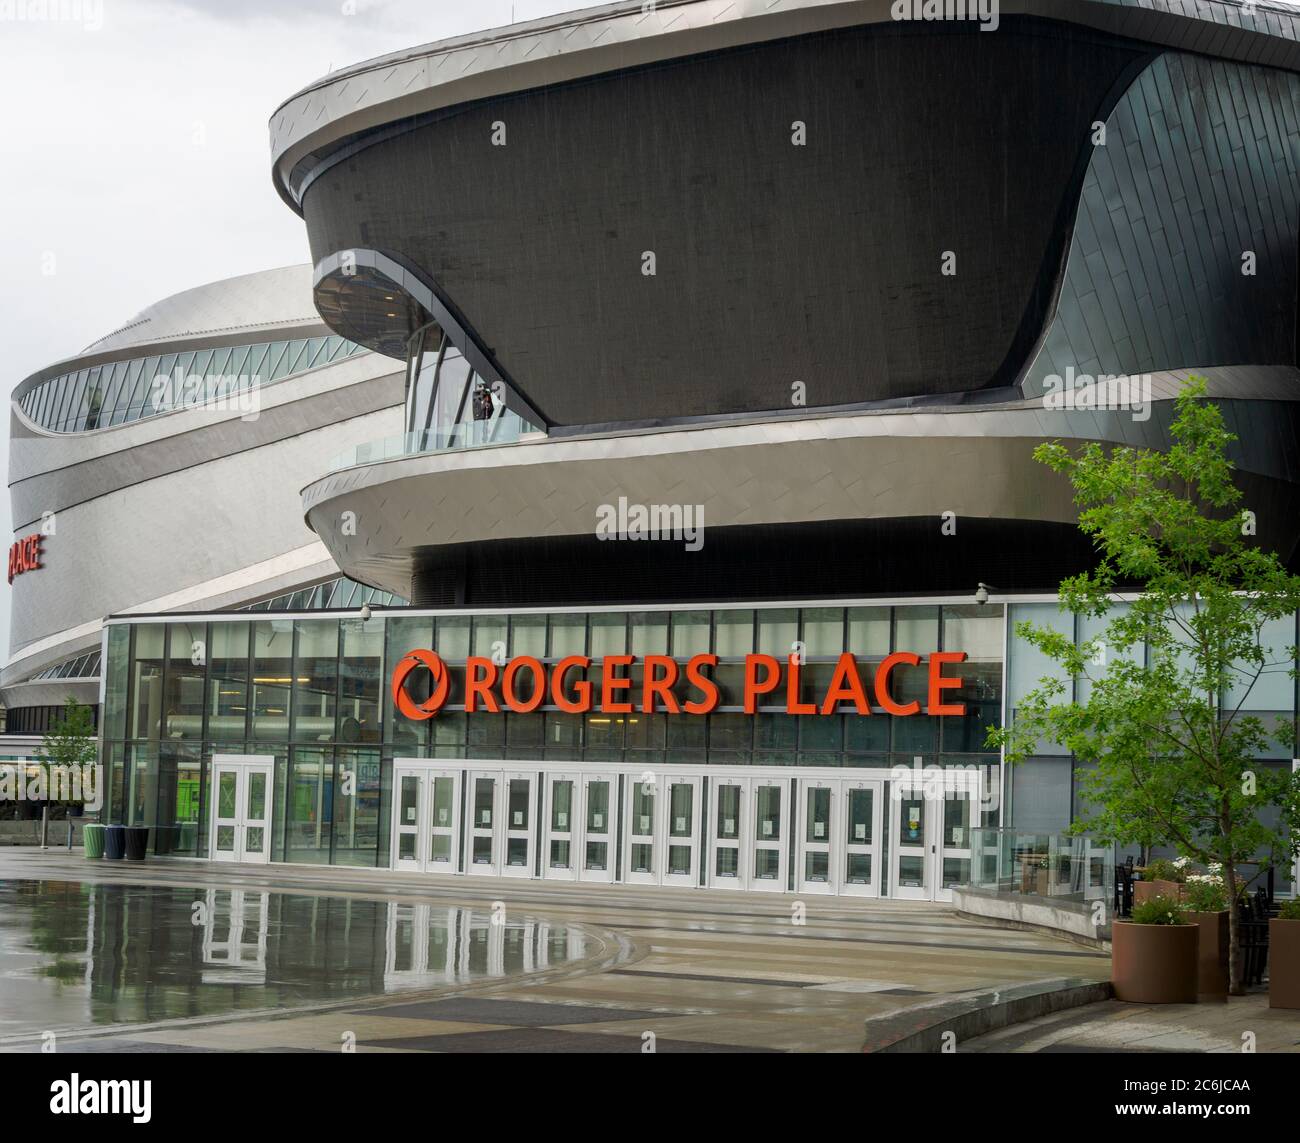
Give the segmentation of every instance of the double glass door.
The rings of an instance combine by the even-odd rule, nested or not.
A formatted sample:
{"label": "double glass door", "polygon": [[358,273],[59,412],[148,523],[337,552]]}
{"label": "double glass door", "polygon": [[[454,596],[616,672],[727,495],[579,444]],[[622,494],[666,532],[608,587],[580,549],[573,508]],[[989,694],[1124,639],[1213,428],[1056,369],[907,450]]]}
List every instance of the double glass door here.
{"label": "double glass door", "polygon": [[468,773],[468,805],[471,816],[467,824],[467,873],[479,875],[534,877],[538,774],[534,772],[474,770]]}
{"label": "double glass door", "polygon": [[892,859],[893,895],[900,898],[950,902],[953,886],[969,882],[972,862],[971,835],[972,825],[979,822],[978,782],[953,783],[951,777],[945,780],[909,776],[893,783],[890,811],[895,834]]}
{"label": "double glass door", "polygon": [[699,885],[699,836],[702,780],[700,776],[664,773],[627,775],[624,799],[624,880],[629,883],[684,885]]}
{"label": "double glass door", "polygon": [[708,882],[711,887],[783,892],[787,889],[787,860],[789,839],[791,780],[786,778],[736,777],[719,775],[710,779],[709,822],[711,855]]}
{"label": "double glass door", "polygon": [[265,863],[269,861],[271,839],[273,758],[268,756],[214,755],[212,767],[211,854],[214,861]]}
{"label": "double glass door", "polygon": [[822,778],[799,780],[800,805],[795,825],[798,840],[796,888],[803,893],[879,896],[877,848],[881,832],[881,794],[883,783],[879,780]]}
{"label": "double glass door", "polygon": [[617,804],[618,774],[574,771],[550,771],[543,777],[545,792],[543,858],[542,876],[549,879],[609,882],[614,881],[616,833],[614,811]]}
{"label": "double glass door", "polygon": [[392,864],[395,869],[422,872],[455,873],[459,867],[460,772],[398,762],[394,768],[394,824],[392,832]]}

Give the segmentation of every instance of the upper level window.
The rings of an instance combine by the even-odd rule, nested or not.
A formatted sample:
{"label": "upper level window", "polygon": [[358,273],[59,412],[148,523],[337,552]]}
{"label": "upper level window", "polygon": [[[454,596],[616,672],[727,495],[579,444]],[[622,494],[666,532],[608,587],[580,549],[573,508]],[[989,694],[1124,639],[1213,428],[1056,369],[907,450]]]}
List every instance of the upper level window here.
{"label": "upper level window", "polygon": [[102,364],[53,377],[27,391],[19,401],[24,414],[41,427],[54,432],[86,432],[140,420],[178,409],[228,400],[236,401],[248,392],[284,378],[365,352],[364,347],[334,335],[149,356]]}

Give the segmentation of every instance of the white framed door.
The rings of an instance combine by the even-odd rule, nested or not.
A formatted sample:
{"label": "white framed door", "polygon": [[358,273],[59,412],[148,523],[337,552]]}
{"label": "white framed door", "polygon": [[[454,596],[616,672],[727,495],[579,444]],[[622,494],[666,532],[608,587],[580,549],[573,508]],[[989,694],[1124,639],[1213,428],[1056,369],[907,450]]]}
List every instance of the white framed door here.
{"label": "white framed door", "polygon": [[696,886],[700,884],[700,870],[699,861],[702,811],[701,800],[702,778],[698,775],[684,775],[669,773],[664,778],[662,804],[664,835],[661,883],[665,885]]}
{"label": "white framed door", "polygon": [[789,799],[792,785],[787,778],[753,778],[750,785],[752,851],[749,872],[749,889],[784,893],[788,889],[787,864],[789,849],[789,831],[792,817]]}
{"label": "white framed door", "polygon": [[837,822],[841,809],[840,783],[832,779],[804,779],[799,782],[799,807],[794,824],[798,839],[798,848],[796,880],[800,891],[806,893],[829,894],[836,893],[841,864],[835,860],[835,840],[839,831]]}
{"label": "white framed door", "polygon": [[580,827],[579,808],[582,798],[583,775],[575,771],[549,771],[543,777],[544,805],[544,826],[542,865],[542,877],[548,879],[575,880],[578,876]]}
{"label": "white framed door", "polygon": [[395,764],[393,781],[394,785],[391,865],[394,870],[423,871],[422,823],[426,816],[424,775],[421,769]]}
{"label": "white framed door", "polygon": [[895,781],[891,792],[891,832],[895,838],[891,868],[892,895],[900,898],[950,902],[953,887],[969,880],[972,860],[971,837],[972,824],[979,821],[979,773],[950,770],[907,776]]}
{"label": "white framed door", "polygon": [[471,875],[498,875],[501,867],[501,827],[503,774],[498,771],[473,770],[468,775],[465,871]]}
{"label": "white framed door", "polygon": [[623,881],[630,884],[659,884],[662,847],[659,813],[660,802],[657,776],[629,774],[625,776],[623,822],[624,847],[623,858]]}
{"label": "white framed door", "polygon": [[456,769],[420,760],[399,759],[394,761],[393,793],[393,812],[390,862],[393,869],[419,872],[456,873],[458,866],[460,791],[460,773]]}
{"label": "white framed door", "polygon": [[274,759],[270,756],[214,755],[212,766],[211,854],[214,861],[267,863],[270,858]]}
{"label": "white framed door", "polygon": [[609,882],[614,881],[617,831],[615,820],[618,802],[618,779],[615,773],[599,772],[582,775],[582,830],[579,879],[584,881]]}
{"label": "white framed door", "polygon": [[710,887],[742,889],[746,887],[748,835],[747,823],[748,805],[748,788],[746,779],[718,773],[710,778],[708,827],[710,844],[710,862],[707,880]]}
{"label": "white framed door", "polygon": [[980,823],[978,774],[962,775],[977,780],[946,788],[942,805],[935,808],[940,822],[938,849],[936,860],[935,901],[952,901],[952,888],[970,882],[973,858],[972,839],[973,828]]}
{"label": "white framed door", "polygon": [[841,783],[841,823],[837,828],[837,860],[838,890],[841,894],[879,897],[882,872],[880,850],[883,810],[883,784],[880,780],[848,779]]}
{"label": "white framed door", "polygon": [[502,795],[504,799],[502,830],[504,848],[500,871],[502,876],[531,878],[535,871],[535,850],[538,777],[536,772],[507,771],[502,774]]}
{"label": "white framed door", "polygon": [[904,899],[934,900],[934,862],[930,851],[938,844],[931,839],[937,827],[929,810],[935,799],[926,800],[923,778],[908,776],[894,782],[891,789],[891,834],[894,842],[891,863],[892,896]]}

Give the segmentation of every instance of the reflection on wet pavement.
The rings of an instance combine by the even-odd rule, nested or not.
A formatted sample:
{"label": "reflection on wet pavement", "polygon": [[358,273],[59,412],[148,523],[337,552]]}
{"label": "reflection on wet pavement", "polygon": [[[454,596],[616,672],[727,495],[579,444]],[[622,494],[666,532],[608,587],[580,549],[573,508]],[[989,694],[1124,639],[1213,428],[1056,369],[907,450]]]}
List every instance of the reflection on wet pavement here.
{"label": "reflection on wet pavement", "polygon": [[239,1010],[297,1006],[528,974],[584,957],[586,943],[581,930],[537,920],[511,920],[456,905],[411,904],[259,890],[92,884],[56,880],[0,881],[0,1036],[32,1035],[47,1030],[218,1015]]}

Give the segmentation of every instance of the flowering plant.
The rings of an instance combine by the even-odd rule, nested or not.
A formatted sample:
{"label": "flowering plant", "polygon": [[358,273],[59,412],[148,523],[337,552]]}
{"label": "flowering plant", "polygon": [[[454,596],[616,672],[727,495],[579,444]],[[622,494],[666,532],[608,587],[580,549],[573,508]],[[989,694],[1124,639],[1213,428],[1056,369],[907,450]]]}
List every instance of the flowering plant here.
{"label": "flowering plant", "polygon": [[1184,909],[1178,901],[1161,896],[1157,896],[1135,905],[1133,908],[1130,920],[1136,924],[1159,925],[1184,925],[1189,923]]}
{"label": "flowering plant", "polygon": [[1219,912],[1227,909],[1227,892],[1221,876],[1206,874],[1192,874],[1188,876],[1184,893],[1187,906],[1193,912]]}

